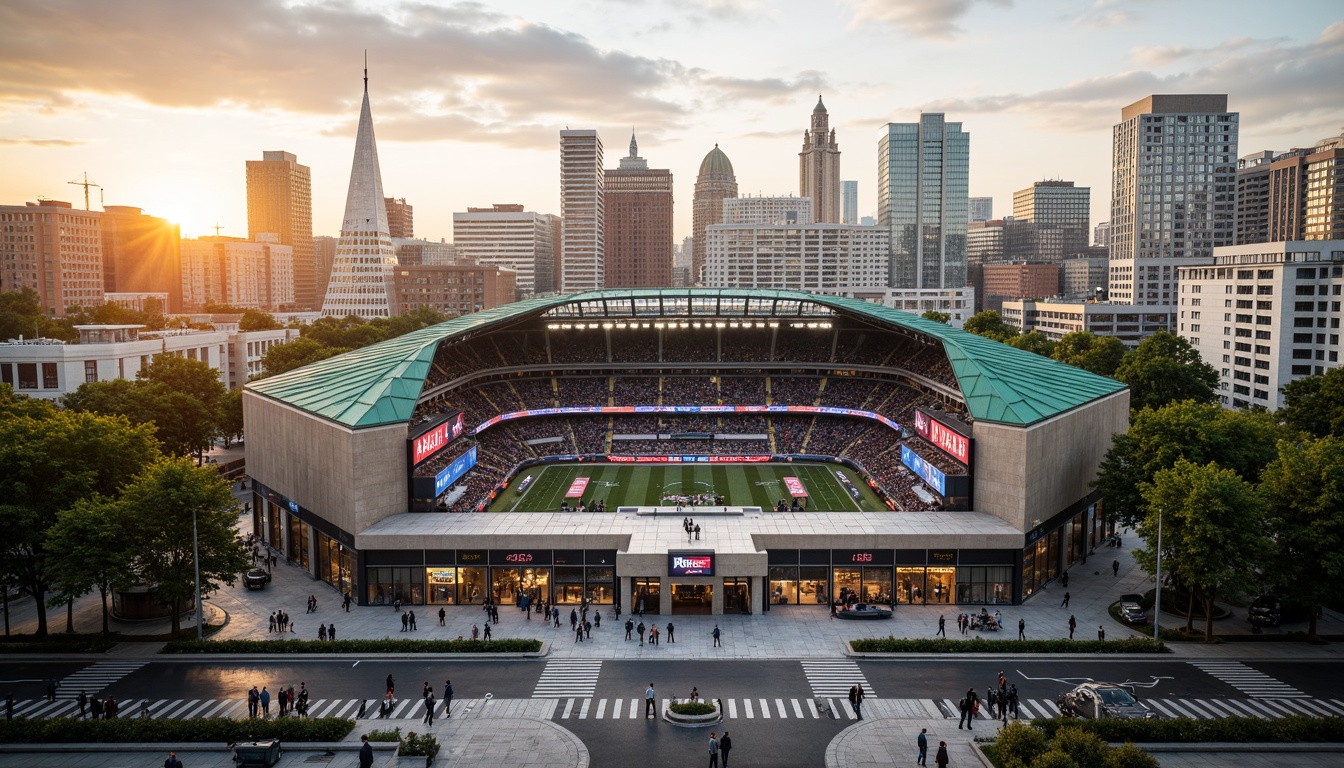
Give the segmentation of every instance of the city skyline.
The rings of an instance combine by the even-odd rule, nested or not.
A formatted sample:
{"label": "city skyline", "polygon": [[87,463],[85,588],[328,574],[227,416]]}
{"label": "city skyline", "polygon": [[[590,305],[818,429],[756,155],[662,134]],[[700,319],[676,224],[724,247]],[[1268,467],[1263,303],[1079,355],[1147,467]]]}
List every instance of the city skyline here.
{"label": "city skyline", "polygon": [[[1247,32],[1251,4],[1096,2],[1088,5],[842,1],[801,14],[793,3],[592,1],[563,9],[521,2],[505,13],[474,5],[397,5],[379,13],[347,5],[280,5],[264,0],[228,4],[40,3],[21,0],[5,4],[0,34],[0,201],[13,205],[43,197],[80,203],[81,190],[65,183],[85,172],[102,186],[106,205],[132,205],[181,223],[184,236],[247,234],[245,163],[264,151],[290,151],[312,168],[314,234],[338,233],[358,108],[363,49],[369,50],[387,195],[415,202],[418,233],[433,239],[451,236],[452,214],[483,202],[516,201],[538,212],[559,213],[558,131],[591,127],[615,142],[632,128],[676,179],[675,198],[689,202],[697,164],[717,142],[733,160],[743,194],[779,195],[795,189],[798,116],[822,94],[846,149],[844,176],[858,180],[860,201],[876,201],[876,138],[886,122],[911,122],[923,111],[941,111],[977,137],[971,160],[970,194],[992,196],[1006,210],[1013,191],[1043,178],[1068,178],[1093,189],[1092,222],[1109,218],[1110,132],[1125,105],[1153,93],[1228,93],[1229,109],[1243,115],[1239,154],[1304,146],[1339,132],[1344,98],[1329,78],[1344,67],[1344,24],[1325,2],[1291,2]],[[676,206],[676,239],[690,232],[691,206]],[[876,60],[887,73],[922,64],[918,79],[875,76]],[[997,79],[1006,56],[1013,66],[1009,86]],[[50,61],[51,45],[67,52],[57,63]],[[809,39],[809,55],[798,56],[800,39]],[[613,13],[635,23],[612,25]]]}

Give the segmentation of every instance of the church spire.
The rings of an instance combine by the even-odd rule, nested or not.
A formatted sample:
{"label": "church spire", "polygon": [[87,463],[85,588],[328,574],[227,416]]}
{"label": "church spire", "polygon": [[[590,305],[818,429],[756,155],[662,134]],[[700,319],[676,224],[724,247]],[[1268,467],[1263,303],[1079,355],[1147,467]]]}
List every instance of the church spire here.
{"label": "church spire", "polygon": [[367,48],[364,53],[364,68],[363,72],[364,76],[363,78],[364,84],[364,91],[366,98],[368,93],[368,78],[367,55]]}
{"label": "church spire", "polygon": [[632,134],[629,147],[629,157],[634,158],[638,157],[638,148],[634,130],[632,127]]}

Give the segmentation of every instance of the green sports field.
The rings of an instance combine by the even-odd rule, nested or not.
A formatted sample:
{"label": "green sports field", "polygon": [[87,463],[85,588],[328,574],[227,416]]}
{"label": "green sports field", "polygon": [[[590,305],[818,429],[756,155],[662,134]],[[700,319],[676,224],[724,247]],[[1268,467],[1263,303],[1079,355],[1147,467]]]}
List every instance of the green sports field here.
{"label": "green sports field", "polygon": [[[888,511],[886,507],[855,471],[838,464],[800,463],[639,465],[590,463],[545,465],[520,473],[491,505],[490,511],[499,512],[559,511],[574,478],[585,477],[591,478],[582,500],[586,506],[602,499],[611,513],[619,506],[673,506],[675,501],[660,501],[666,495],[722,494],[728,506],[758,506],[769,510],[781,499],[791,499],[783,481],[785,477],[799,477],[809,495],[806,504],[807,511]],[[842,471],[861,492],[858,501],[851,498],[834,474],[836,470]],[[527,476],[536,477],[524,494],[519,494],[518,487]],[[578,499],[570,499],[570,507],[576,506]]]}

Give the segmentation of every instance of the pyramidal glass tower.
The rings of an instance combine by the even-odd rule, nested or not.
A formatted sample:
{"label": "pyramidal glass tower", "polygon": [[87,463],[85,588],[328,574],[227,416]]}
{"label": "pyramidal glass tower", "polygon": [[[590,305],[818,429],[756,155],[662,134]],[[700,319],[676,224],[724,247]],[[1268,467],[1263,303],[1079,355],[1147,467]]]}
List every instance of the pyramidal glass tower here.
{"label": "pyramidal glass tower", "polygon": [[367,70],[365,70],[364,92],[343,222],[322,311],[323,316],[344,317],[352,314],[363,318],[388,317],[392,314],[392,287],[396,258],[390,236],[369,101]]}

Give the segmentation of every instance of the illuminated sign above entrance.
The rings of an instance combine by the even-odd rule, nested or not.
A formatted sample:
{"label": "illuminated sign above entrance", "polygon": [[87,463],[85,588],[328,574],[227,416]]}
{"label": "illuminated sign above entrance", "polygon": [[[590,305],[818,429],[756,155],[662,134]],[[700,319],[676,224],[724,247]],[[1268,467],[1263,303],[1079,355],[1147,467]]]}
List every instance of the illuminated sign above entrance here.
{"label": "illuminated sign above entrance", "polygon": [[710,551],[669,551],[668,556],[668,573],[670,577],[687,576],[714,576],[714,553]]}

